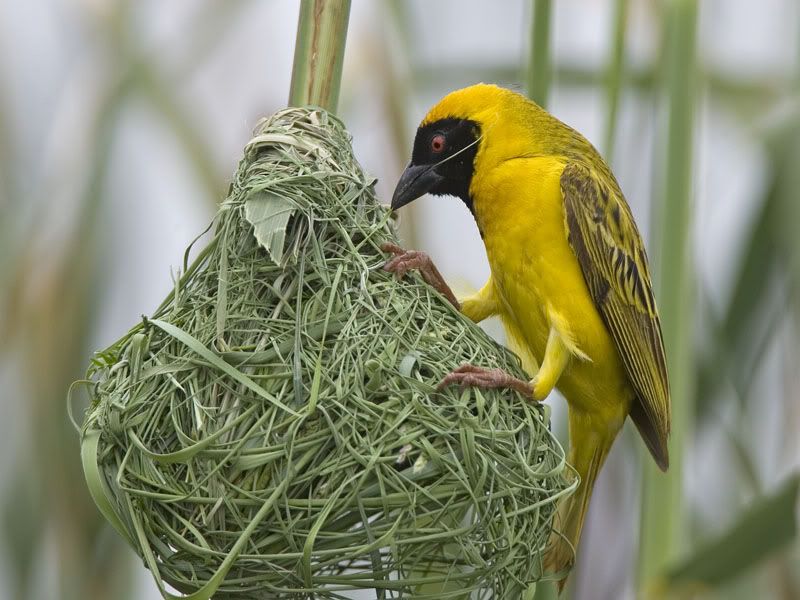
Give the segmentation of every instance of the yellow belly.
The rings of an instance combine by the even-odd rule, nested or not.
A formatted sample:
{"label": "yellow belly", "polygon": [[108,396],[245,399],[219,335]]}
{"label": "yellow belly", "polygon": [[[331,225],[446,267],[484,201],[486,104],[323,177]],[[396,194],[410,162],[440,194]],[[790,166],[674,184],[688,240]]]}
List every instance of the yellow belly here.
{"label": "yellow belly", "polygon": [[591,298],[579,264],[567,240],[560,184],[563,162],[549,157],[508,160],[479,179],[473,180],[471,191],[475,199],[476,217],[483,236],[496,293],[500,301],[503,320],[513,329],[510,333],[526,346],[536,360],[541,362],[550,328],[555,318],[568,325],[574,342],[589,360],[573,357],[557,385],[573,408],[588,412],[621,413],[622,420],[628,412],[634,393],[627,379],[618,351]]}

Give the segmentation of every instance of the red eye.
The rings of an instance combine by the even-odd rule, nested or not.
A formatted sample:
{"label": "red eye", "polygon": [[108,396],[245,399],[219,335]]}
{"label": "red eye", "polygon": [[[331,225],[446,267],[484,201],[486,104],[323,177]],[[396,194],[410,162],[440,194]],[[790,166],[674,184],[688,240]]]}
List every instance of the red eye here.
{"label": "red eye", "polygon": [[432,137],[430,144],[431,150],[435,153],[439,153],[443,151],[446,144],[445,136],[441,134],[437,134]]}

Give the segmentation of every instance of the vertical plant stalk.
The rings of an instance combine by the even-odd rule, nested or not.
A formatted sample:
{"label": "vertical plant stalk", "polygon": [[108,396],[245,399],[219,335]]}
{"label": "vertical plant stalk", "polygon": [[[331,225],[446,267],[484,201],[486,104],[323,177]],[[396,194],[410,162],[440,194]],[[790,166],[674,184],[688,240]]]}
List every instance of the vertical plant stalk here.
{"label": "vertical plant stalk", "polygon": [[[384,109],[388,117],[389,133],[397,156],[402,158],[402,162],[397,163],[396,177],[400,175],[410,153],[413,141],[412,132],[409,128],[410,117],[409,110],[413,103],[413,96],[417,87],[415,73],[417,62],[414,42],[413,27],[409,4],[404,0],[390,0],[381,4],[384,28],[379,52],[374,58],[376,71],[382,74],[384,91],[383,95]],[[422,208],[416,202],[404,207],[405,213],[397,224],[401,239],[408,247],[417,248],[421,246],[417,224],[420,219]]]}
{"label": "vertical plant stalk", "polygon": [[551,79],[550,48],[551,8],[551,0],[533,0],[533,13],[531,29],[530,53],[526,79],[528,96],[538,104],[546,108],[548,100]]}
{"label": "vertical plant stalk", "polygon": [[[532,0],[532,16],[530,34],[530,49],[525,77],[528,97],[542,107],[547,109],[552,72],[550,52],[551,22],[551,0]],[[558,596],[555,585],[551,582],[546,581],[537,583],[533,591],[533,600],[552,600]],[[563,432],[559,431],[557,436],[564,440]],[[530,593],[526,592],[525,598],[529,598]]]}
{"label": "vertical plant stalk", "polygon": [[692,337],[693,271],[690,248],[690,226],[696,61],[697,0],[670,0],[666,13],[666,50],[664,54],[668,111],[668,127],[665,166],[661,176],[661,191],[654,230],[658,235],[658,250],[656,258],[657,292],[670,377],[672,405],[672,430],[669,445],[671,467],[668,473],[662,474],[650,460],[645,461],[643,477],[643,500],[639,555],[638,586],[648,586],[683,549],[683,542],[686,538],[682,488],[684,448],[689,438],[693,409],[692,386],[693,376]]}
{"label": "vertical plant stalk", "polygon": [[625,52],[625,39],[629,0],[615,0],[611,34],[612,46],[606,77],[606,95],[607,107],[606,126],[603,149],[606,160],[612,163],[617,127],[619,101],[622,87],[625,64],[624,56]]}
{"label": "vertical plant stalk", "polygon": [[291,106],[315,105],[335,113],[337,109],[351,0],[302,0],[300,9],[289,101]]}

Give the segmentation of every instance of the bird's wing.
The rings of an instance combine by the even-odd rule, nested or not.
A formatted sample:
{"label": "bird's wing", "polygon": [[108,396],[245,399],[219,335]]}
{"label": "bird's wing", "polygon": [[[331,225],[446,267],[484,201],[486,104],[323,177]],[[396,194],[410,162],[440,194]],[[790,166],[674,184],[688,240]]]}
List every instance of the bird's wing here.
{"label": "bird's wing", "polygon": [[560,179],[565,208],[565,223],[569,242],[577,257],[592,298],[610,333],[620,354],[628,377],[637,395],[631,410],[631,416],[658,465],[665,471],[669,463],[667,443],[670,427],[670,395],[660,322],[653,295],[647,259],[643,244],[629,208],[617,186],[607,181],[585,165],[571,161],[565,167]]}

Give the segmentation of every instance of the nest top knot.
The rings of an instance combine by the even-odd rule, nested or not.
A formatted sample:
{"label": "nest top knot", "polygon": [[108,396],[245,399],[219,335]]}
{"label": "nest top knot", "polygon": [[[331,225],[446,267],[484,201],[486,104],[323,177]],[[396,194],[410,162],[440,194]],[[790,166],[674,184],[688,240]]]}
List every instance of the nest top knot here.
{"label": "nest top knot", "polygon": [[143,558],[165,597],[167,584],[197,600],[211,598],[341,598],[344,589],[372,588],[377,597],[457,597],[516,598],[541,576],[541,554],[547,542],[555,500],[566,492],[564,454],[547,429],[543,410],[510,393],[434,388],[444,375],[464,361],[521,373],[518,361],[460,315],[424,283],[411,276],[400,284],[384,271],[380,243],[395,240],[387,209],[377,202],[371,183],[354,159],[346,131],[338,120],[317,108],[283,110],[260,124],[246,150],[229,195],[214,220],[213,234],[156,312],[94,358],[87,377],[92,401],[81,433],[86,479],[99,508]]}

